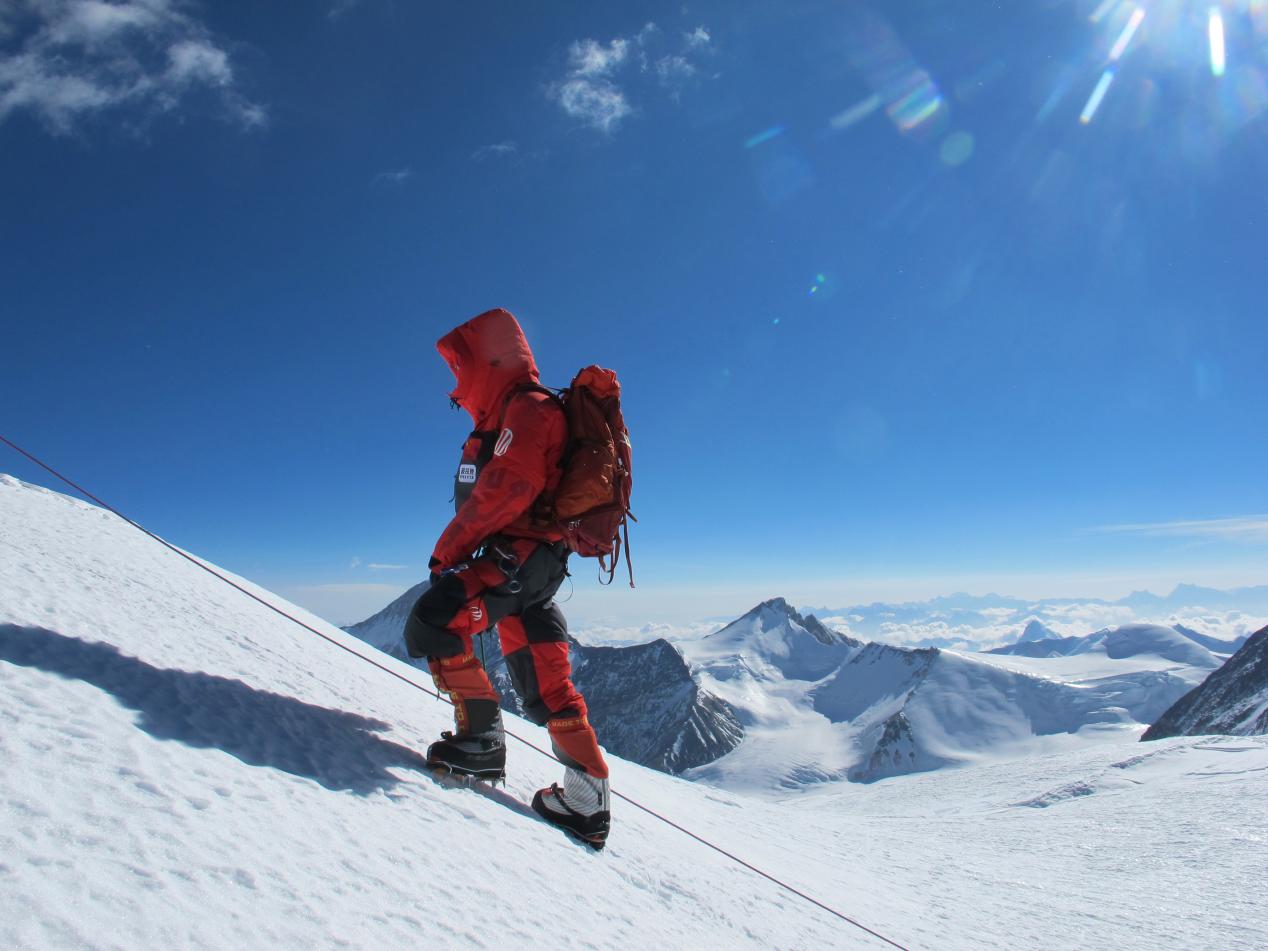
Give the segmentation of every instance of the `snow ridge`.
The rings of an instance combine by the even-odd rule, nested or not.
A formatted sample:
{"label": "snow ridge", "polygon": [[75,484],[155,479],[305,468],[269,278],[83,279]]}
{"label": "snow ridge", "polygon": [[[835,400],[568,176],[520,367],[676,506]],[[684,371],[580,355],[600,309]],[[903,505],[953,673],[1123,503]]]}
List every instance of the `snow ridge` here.
{"label": "snow ridge", "polygon": [[1268,626],[1253,635],[1235,655],[1198,687],[1180,699],[1151,726],[1141,739],[1151,740],[1180,735],[1222,734],[1247,735],[1268,733]]}

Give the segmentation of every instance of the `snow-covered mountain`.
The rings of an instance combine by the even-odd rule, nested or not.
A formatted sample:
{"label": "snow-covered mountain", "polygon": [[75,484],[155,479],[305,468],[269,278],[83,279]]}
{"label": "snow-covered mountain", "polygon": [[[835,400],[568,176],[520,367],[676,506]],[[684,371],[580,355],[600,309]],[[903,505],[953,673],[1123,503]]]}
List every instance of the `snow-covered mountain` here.
{"label": "snow-covered mountain", "polygon": [[[901,945],[914,948],[978,949],[1110,947],[1130,951],[1201,946],[1246,951],[1268,946],[1268,913],[1262,900],[1263,840],[1257,820],[1267,802],[1268,737],[1164,740],[1141,750],[1132,733],[1112,734],[1105,744],[880,781],[812,787],[773,801],[700,786],[613,757],[613,836],[601,855],[570,843],[524,806],[534,789],[559,778],[559,766],[522,743],[511,742],[505,788],[442,786],[421,770],[418,751],[449,722],[448,707],[420,692],[430,679],[243,579],[236,582],[319,631],[321,638],[258,604],[102,510],[0,475],[0,947],[17,951],[107,948],[591,947],[878,948],[881,942],[632,805],[638,803]],[[514,734],[547,748],[545,730],[508,716]]]}
{"label": "snow-covered mountain", "polygon": [[1190,630],[1182,627],[1145,624],[1130,624],[1080,637],[1023,639],[1016,644],[987,651],[992,654],[1034,657],[1061,657],[1100,652],[1113,659],[1121,659],[1150,654],[1182,664],[1213,669],[1223,662],[1206,645],[1224,648],[1229,655],[1233,652],[1232,644],[1200,636],[1195,638]]}
{"label": "snow-covered mountain", "polygon": [[1037,618],[1032,618],[1026,625],[1019,639],[1019,643],[1048,640],[1058,637],[1050,628]]}
{"label": "snow-covered mountain", "polygon": [[862,647],[860,642],[826,627],[813,615],[803,616],[781,598],[775,598],[758,605],[741,617],[698,642],[692,653],[693,662],[707,670],[714,679],[725,680],[746,673],[768,680],[774,677],[798,680],[816,680],[836,669],[852,652]]}
{"label": "snow-covered mountain", "polygon": [[1252,735],[1268,733],[1268,626],[1254,635],[1218,670],[1192,691],[1180,699],[1154,723],[1142,738],[1152,740],[1181,735],[1224,734]]}
{"label": "snow-covered mountain", "polygon": [[1243,635],[1229,640],[1225,640],[1209,636],[1178,622],[1171,625],[1176,631],[1215,654],[1220,655],[1230,656],[1242,647],[1251,635]]}
{"label": "snow-covered mountain", "polygon": [[[616,755],[648,767],[676,774],[716,759],[739,745],[744,729],[729,705],[700,687],[678,649],[663,639],[626,647],[585,646],[574,638],[571,642],[574,681],[586,699],[591,720],[605,747]],[[426,671],[426,663],[409,659],[403,640],[404,620],[427,585],[425,581],[406,592],[381,611],[345,630],[396,658]],[[503,662],[496,629],[478,640],[478,649],[508,711],[520,713],[519,702]]]}
{"label": "snow-covered mountain", "polygon": [[998,657],[928,648],[911,650],[878,643],[863,645],[797,613],[782,598],[765,602],[717,633],[682,645],[704,689],[730,703],[744,727],[744,740],[734,751],[686,775],[728,788],[783,789],[845,779],[864,782],[994,757],[1026,755],[1060,735],[1079,742],[1099,741],[1108,732],[1138,732],[1220,663],[1209,652],[1176,632],[1129,625],[1085,641],[1083,655],[1072,660],[1036,660],[1026,657]]}

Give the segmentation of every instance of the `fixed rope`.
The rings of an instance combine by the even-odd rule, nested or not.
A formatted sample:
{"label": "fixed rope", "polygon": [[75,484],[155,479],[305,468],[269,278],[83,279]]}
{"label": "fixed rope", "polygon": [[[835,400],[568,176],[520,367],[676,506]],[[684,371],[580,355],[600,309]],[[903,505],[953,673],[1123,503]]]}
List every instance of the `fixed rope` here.
{"label": "fixed rope", "polygon": [[[0,441],[80,494],[187,561],[277,614],[342,650],[432,697],[452,704],[448,697],[355,650],[254,593],[215,569],[152,532],[1,434]],[[680,825],[674,821],[614,789],[612,795],[840,920],[853,926],[892,947],[907,951],[906,947],[887,937]],[[560,762],[551,752],[506,729],[507,735],[533,750],[555,761]]]}

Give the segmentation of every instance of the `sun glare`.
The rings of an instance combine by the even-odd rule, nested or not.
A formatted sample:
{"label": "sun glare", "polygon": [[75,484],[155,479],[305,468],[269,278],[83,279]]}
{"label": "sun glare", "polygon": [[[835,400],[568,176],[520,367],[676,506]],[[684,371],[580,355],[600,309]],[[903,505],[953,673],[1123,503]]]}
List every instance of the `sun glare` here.
{"label": "sun glare", "polygon": [[1219,8],[1214,7],[1209,10],[1208,23],[1208,33],[1210,52],[1210,62],[1212,75],[1218,78],[1224,75],[1226,67],[1224,25],[1222,13]]}
{"label": "sun glare", "polygon": [[[1101,0],[1087,17],[1107,51],[1096,67],[1100,73],[1078,119],[1089,126],[1104,107],[1108,95],[1133,97],[1136,106],[1119,115],[1130,115],[1137,124],[1148,121],[1159,72],[1166,71],[1178,77],[1189,87],[1188,110],[1204,109],[1207,118],[1191,120],[1205,123],[1213,136],[1239,127],[1268,109],[1268,0],[1138,0]],[[1071,73],[1086,73],[1073,63],[1059,78],[1038,116],[1041,121],[1050,114],[1071,84]]]}

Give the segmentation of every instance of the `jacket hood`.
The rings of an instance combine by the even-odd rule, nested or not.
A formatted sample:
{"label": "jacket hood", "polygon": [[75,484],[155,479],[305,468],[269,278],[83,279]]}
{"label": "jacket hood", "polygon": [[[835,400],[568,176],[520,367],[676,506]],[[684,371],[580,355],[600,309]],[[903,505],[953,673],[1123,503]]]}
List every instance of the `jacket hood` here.
{"label": "jacket hood", "polygon": [[480,314],[454,329],[438,341],[437,349],[455,376],[458,385],[448,395],[468,411],[477,427],[499,412],[506,393],[517,384],[539,382],[539,374],[531,349],[517,320],[509,311],[498,308]]}

